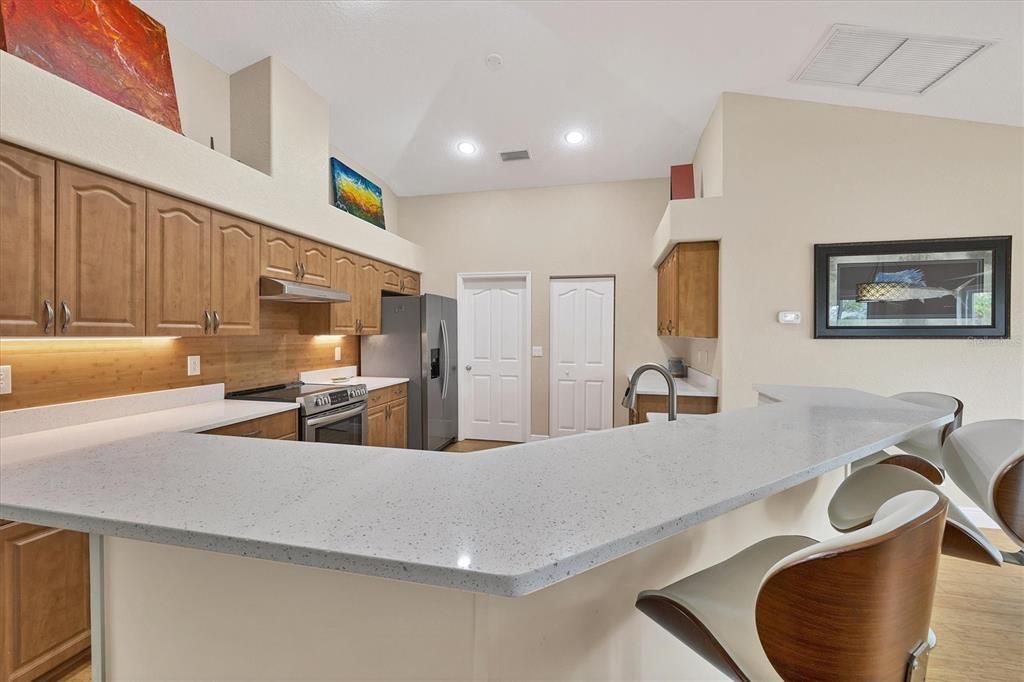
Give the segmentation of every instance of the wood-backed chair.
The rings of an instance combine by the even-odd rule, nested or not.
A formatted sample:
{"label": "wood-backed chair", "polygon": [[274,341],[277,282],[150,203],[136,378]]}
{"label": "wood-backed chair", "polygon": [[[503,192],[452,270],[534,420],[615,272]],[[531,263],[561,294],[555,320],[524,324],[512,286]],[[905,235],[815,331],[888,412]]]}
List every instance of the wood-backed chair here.
{"label": "wood-backed chair", "polygon": [[[990,516],[1019,548],[1024,547],[1024,420],[1009,419],[977,422],[955,430],[945,439],[940,460],[950,478],[979,508]],[[843,481],[830,501],[828,513],[831,524],[842,533],[856,530],[869,522],[878,508],[894,495],[911,490],[940,491],[935,485],[917,472],[886,464],[876,464],[855,471]],[[1005,562],[1024,564],[1024,551],[1002,552],[986,537],[957,505],[951,502],[947,514],[942,550],[944,554],[998,566]]]}
{"label": "wood-backed chair", "polygon": [[884,450],[859,460],[852,466],[854,471],[867,466],[880,463],[896,465],[915,471],[936,485],[940,484],[944,481],[945,475],[942,463],[942,455],[944,443],[952,433],[962,425],[964,404],[954,396],[931,392],[904,392],[889,397],[925,406],[949,410],[954,416],[952,421],[941,426],[922,429],[914,433],[906,440],[896,445],[903,453],[892,454]]}
{"label": "wood-backed chair", "polygon": [[953,483],[998,524],[1003,531],[1018,548],[1016,553],[1003,553],[1004,560],[1024,566],[1024,419],[1000,419],[973,423],[957,431],[946,441],[943,452],[943,462]]}
{"label": "wood-backed chair", "polygon": [[663,588],[639,593],[636,607],[729,677],[738,680],[854,680],[903,681],[908,673],[926,662],[931,640],[930,622],[946,508],[945,498],[931,491],[911,491],[894,497],[881,506],[870,526],[821,542],[801,536],[779,536],[763,540],[720,563]]}

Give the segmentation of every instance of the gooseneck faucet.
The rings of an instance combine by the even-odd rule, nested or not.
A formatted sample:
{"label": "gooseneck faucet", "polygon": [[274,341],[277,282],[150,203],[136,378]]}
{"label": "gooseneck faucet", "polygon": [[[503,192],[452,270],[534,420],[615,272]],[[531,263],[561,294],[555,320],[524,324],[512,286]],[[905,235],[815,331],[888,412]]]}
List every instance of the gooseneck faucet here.
{"label": "gooseneck faucet", "polygon": [[668,386],[668,421],[675,421],[677,417],[677,392],[673,377],[665,367],[657,363],[644,363],[637,368],[631,376],[624,396],[621,403],[623,407],[632,410],[636,408],[636,387],[640,376],[649,370],[654,370],[664,377]]}

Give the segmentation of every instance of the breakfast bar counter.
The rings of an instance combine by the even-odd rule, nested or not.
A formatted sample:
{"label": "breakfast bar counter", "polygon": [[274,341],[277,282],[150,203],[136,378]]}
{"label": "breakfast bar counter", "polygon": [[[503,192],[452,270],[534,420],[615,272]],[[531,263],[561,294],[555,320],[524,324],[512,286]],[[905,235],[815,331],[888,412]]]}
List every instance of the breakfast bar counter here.
{"label": "breakfast bar counter", "polygon": [[[636,620],[631,604],[637,590],[678,578],[769,534],[828,532],[823,509],[846,464],[903,440],[913,431],[953,419],[941,411],[848,389],[760,386],[761,406],[506,447],[470,455],[162,433],[5,465],[0,470],[0,518],[89,532],[103,572],[95,631],[105,633],[96,651],[108,678],[257,676],[270,679],[295,669],[310,677],[341,677],[555,678],[600,676],[647,677],[685,663],[696,679],[710,671],[686,647],[664,646],[664,634]],[[264,659],[258,651],[272,643],[286,655]],[[519,635],[514,651],[505,647],[513,630]],[[639,651],[660,652],[657,662]]]}

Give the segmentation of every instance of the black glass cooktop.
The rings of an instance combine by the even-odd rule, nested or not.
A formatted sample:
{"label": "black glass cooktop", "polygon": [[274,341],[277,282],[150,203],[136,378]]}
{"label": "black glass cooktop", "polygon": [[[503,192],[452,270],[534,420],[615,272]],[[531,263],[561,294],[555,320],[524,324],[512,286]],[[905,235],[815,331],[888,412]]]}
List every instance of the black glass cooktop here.
{"label": "black glass cooktop", "polygon": [[225,397],[229,399],[260,400],[283,402],[290,402],[307,395],[333,390],[339,390],[339,386],[331,384],[314,384],[295,383],[291,384],[281,384],[253,389],[249,389],[227,393]]}

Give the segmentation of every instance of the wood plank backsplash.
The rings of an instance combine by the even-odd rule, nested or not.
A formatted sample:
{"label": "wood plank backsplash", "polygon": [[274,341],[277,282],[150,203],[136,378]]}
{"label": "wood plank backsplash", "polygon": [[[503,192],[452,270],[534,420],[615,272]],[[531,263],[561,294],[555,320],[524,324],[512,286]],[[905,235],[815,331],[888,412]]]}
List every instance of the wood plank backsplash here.
{"label": "wood plank backsplash", "polygon": [[[261,335],[241,337],[198,337],[171,339],[90,339],[0,340],[0,364],[12,366],[12,393],[0,396],[0,411],[42,405],[222,382],[228,391],[296,380],[299,371],[359,364],[359,340],[358,336],[320,337],[299,334],[301,305],[263,301],[261,305]],[[186,360],[189,355],[201,356],[201,375],[187,377]],[[334,348],[341,345],[342,361],[334,361]]]}

